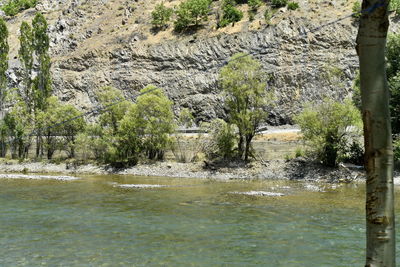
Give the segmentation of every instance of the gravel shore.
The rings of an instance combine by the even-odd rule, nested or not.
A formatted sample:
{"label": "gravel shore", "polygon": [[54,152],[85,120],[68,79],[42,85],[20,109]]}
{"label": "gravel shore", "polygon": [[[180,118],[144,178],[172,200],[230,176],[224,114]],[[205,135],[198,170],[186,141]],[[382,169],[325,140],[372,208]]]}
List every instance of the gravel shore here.
{"label": "gravel shore", "polygon": [[205,178],[222,180],[241,179],[284,179],[314,181],[343,182],[348,182],[365,179],[365,172],[361,169],[354,166],[346,166],[342,165],[337,168],[327,168],[303,158],[299,158],[288,161],[284,160],[273,160],[265,162],[253,162],[245,165],[231,162],[217,166],[206,166],[205,162],[188,163],[166,162],[158,162],[150,164],[142,164],[126,169],[115,169],[105,166],[99,166],[91,164],[78,165],[69,163],[64,163],[56,164],[40,162],[24,162],[20,163],[16,161],[0,162],[0,173],[32,173],[85,174],[116,174],[127,175],[150,176],[157,176],[183,178]]}

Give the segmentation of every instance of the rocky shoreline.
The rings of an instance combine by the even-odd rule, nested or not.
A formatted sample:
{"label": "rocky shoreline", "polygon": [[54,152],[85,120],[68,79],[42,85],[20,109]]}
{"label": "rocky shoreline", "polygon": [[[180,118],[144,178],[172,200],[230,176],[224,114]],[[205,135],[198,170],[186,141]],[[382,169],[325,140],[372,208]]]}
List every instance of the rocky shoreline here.
{"label": "rocky shoreline", "polygon": [[58,164],[43,162],[29,162],[7,161],[0,163],[0,173],[28,173],[81,175],[92,174],[117,174],[122,175],[155,176],[181,178],[203,178],[221,180],[246,179],[281,179],[328,182],[345,182],[360,181],[365,179],[365,172],[362,168],[355,166],[349,166],[341,165],[337,168],[326,168],[315,162],[302,158],[290,160],[274,160],[263,162],[252,162],[246,165],[232,162],[211,167],[203,162],[189,163],[179,163],[170,161],[142,164],[132,167],[124,169],[119,169],[91,164],[85,164],[79,165],[66,162]]}

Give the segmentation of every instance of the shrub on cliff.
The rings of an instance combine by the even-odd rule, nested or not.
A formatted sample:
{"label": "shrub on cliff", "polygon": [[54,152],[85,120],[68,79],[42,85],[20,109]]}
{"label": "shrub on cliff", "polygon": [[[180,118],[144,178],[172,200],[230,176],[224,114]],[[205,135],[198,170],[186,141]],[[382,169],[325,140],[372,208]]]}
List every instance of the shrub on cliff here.
{"label": "shrub on cliff", "polygon": [[156,5],[156,6],[153,12],[151,13],[152,17],[152,23],[155,28],[159,28],[159,29],[163,28],[167,26],[173,13],[173,10],[170,8],[165,7],[164,3],[163,3]]}
{"label": "shrub on cliff", "polygon": [[319,160],[325,165],[331,167],[336,167],[341,157],[343,158],[348,150],[349,141],[352,143],[351,137],[352,131],[350,131],[352,125],[356,129],[353,133],[361,129],[362,122],[359,110],[355,107],[351,101],[346,101],[342,103],[329,99],[325,99],[322,103],[307,106],[299,115],[295,117],[295,120],[300,126],[303,137],[318,160]]}
{"label": "shrub on cliff", "polygon": [[179,5],[178,9],[176,12],[177,18],[175,22],[175,30],[179,32],[193,26],[198,26],[202,22],[207,20],[208,14],[211,10],[210,8],[211,0],[187,0]]}
{"label": "shrub on cliff", "polygon": [[231,23],[232,23],[240,21],[243,17],[243,12],[235,8],[236,3],[235,0],[225,0],[223,4],[223,12],[222,19],[218,24],[219,27],[224,27]]}
{"label": "shrub on cliff", "polygon": [[289,0],[272,0],[271,3],[272,7],[277,8],[285,7],[287,5],[288,1]]}
{"label": "shrub on cliff", "polygon": [[14,16],[20,12],[26,9],[28,9],[36,6],[37,0],[10,0],[4,4],[1,9],[4,11],[7,16]]}

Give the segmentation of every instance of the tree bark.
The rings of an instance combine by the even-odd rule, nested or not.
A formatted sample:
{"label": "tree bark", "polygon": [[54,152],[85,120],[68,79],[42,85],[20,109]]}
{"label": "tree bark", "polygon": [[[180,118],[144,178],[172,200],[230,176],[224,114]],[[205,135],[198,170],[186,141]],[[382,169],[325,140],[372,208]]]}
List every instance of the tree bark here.
{"label": "tree bark", "polygon": [[367,172],[366,191],[366,236],[367,240],[366,255],[366,267],[395,267],[395,236],[393,178],[393,158],[392,141],[389,108],[389,94],[386,75],[385,60],[385,54],[386,38],[389,24],[387,11],[389,0],[363,0],[362,10],[365,10],[361,16],[356,49],[359,56],[362,104],[362,109],[364,125],[365,153],[365,163]]}

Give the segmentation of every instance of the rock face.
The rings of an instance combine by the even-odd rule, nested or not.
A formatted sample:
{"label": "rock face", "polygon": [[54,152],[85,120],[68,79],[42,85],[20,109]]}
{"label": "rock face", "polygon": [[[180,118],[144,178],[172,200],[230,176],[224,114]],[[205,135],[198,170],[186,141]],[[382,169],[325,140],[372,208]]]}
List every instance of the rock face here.
{"label": "rock face", "polygon": [[[52,74],[54,91],[63,100],[74,104],[83,110],[87,110],[97,105],[95,90],[104,86],[113,86],[122,90],[128,98],[133,99],[139,90],[150,83],[162,88],[174,103],[176,114],[183,107],[190,108],[198,122],[225,116],[224,99],[218,84],[219,71],[233,54],[240,52],[250,53],[261,62],[269,81],[267,90],[273,91],[275,95],[274,106],[270,109],[269,123],[277,125],[292,122],[292,116],[300,110],[305,103],[329,97],[343,99],[351,94],[351,89],[358,62],[354,47],[357,30],[350,21],[333,24],[311,33],[315,26],[308,18],[297,16],[286,16],[274,25],[262,24],[256,29],[249,29],[249,23],[242,22],[241,31],[174,36],[156,41],[153,40],[164,33],[147,33],[141,25],[148,25],[144,17],[131,15],[143,11],[126,4],[118,14],[114,14],[115,21],[120,21],[120,25],[106,25],[107,11],[95,9],[96,5],[107,5],[107,1],[81,1],[77,0],[63,1],[47,1],[40,2],[36,9],[45,13],[50,22],[51,52],[53,56]],[[15,57],[10,63],[10,86],[19,86],[20,81],[16,78],[19,67],[18,61]],[[27,11],[19,18],[8,21],[17,28],[19,21],[33,15]],[[92,11],[81,7],[90,4],[94,6]],[[95,21],[88,25],[87,20]],[[16,29],[14,35],[18,34]]]}

